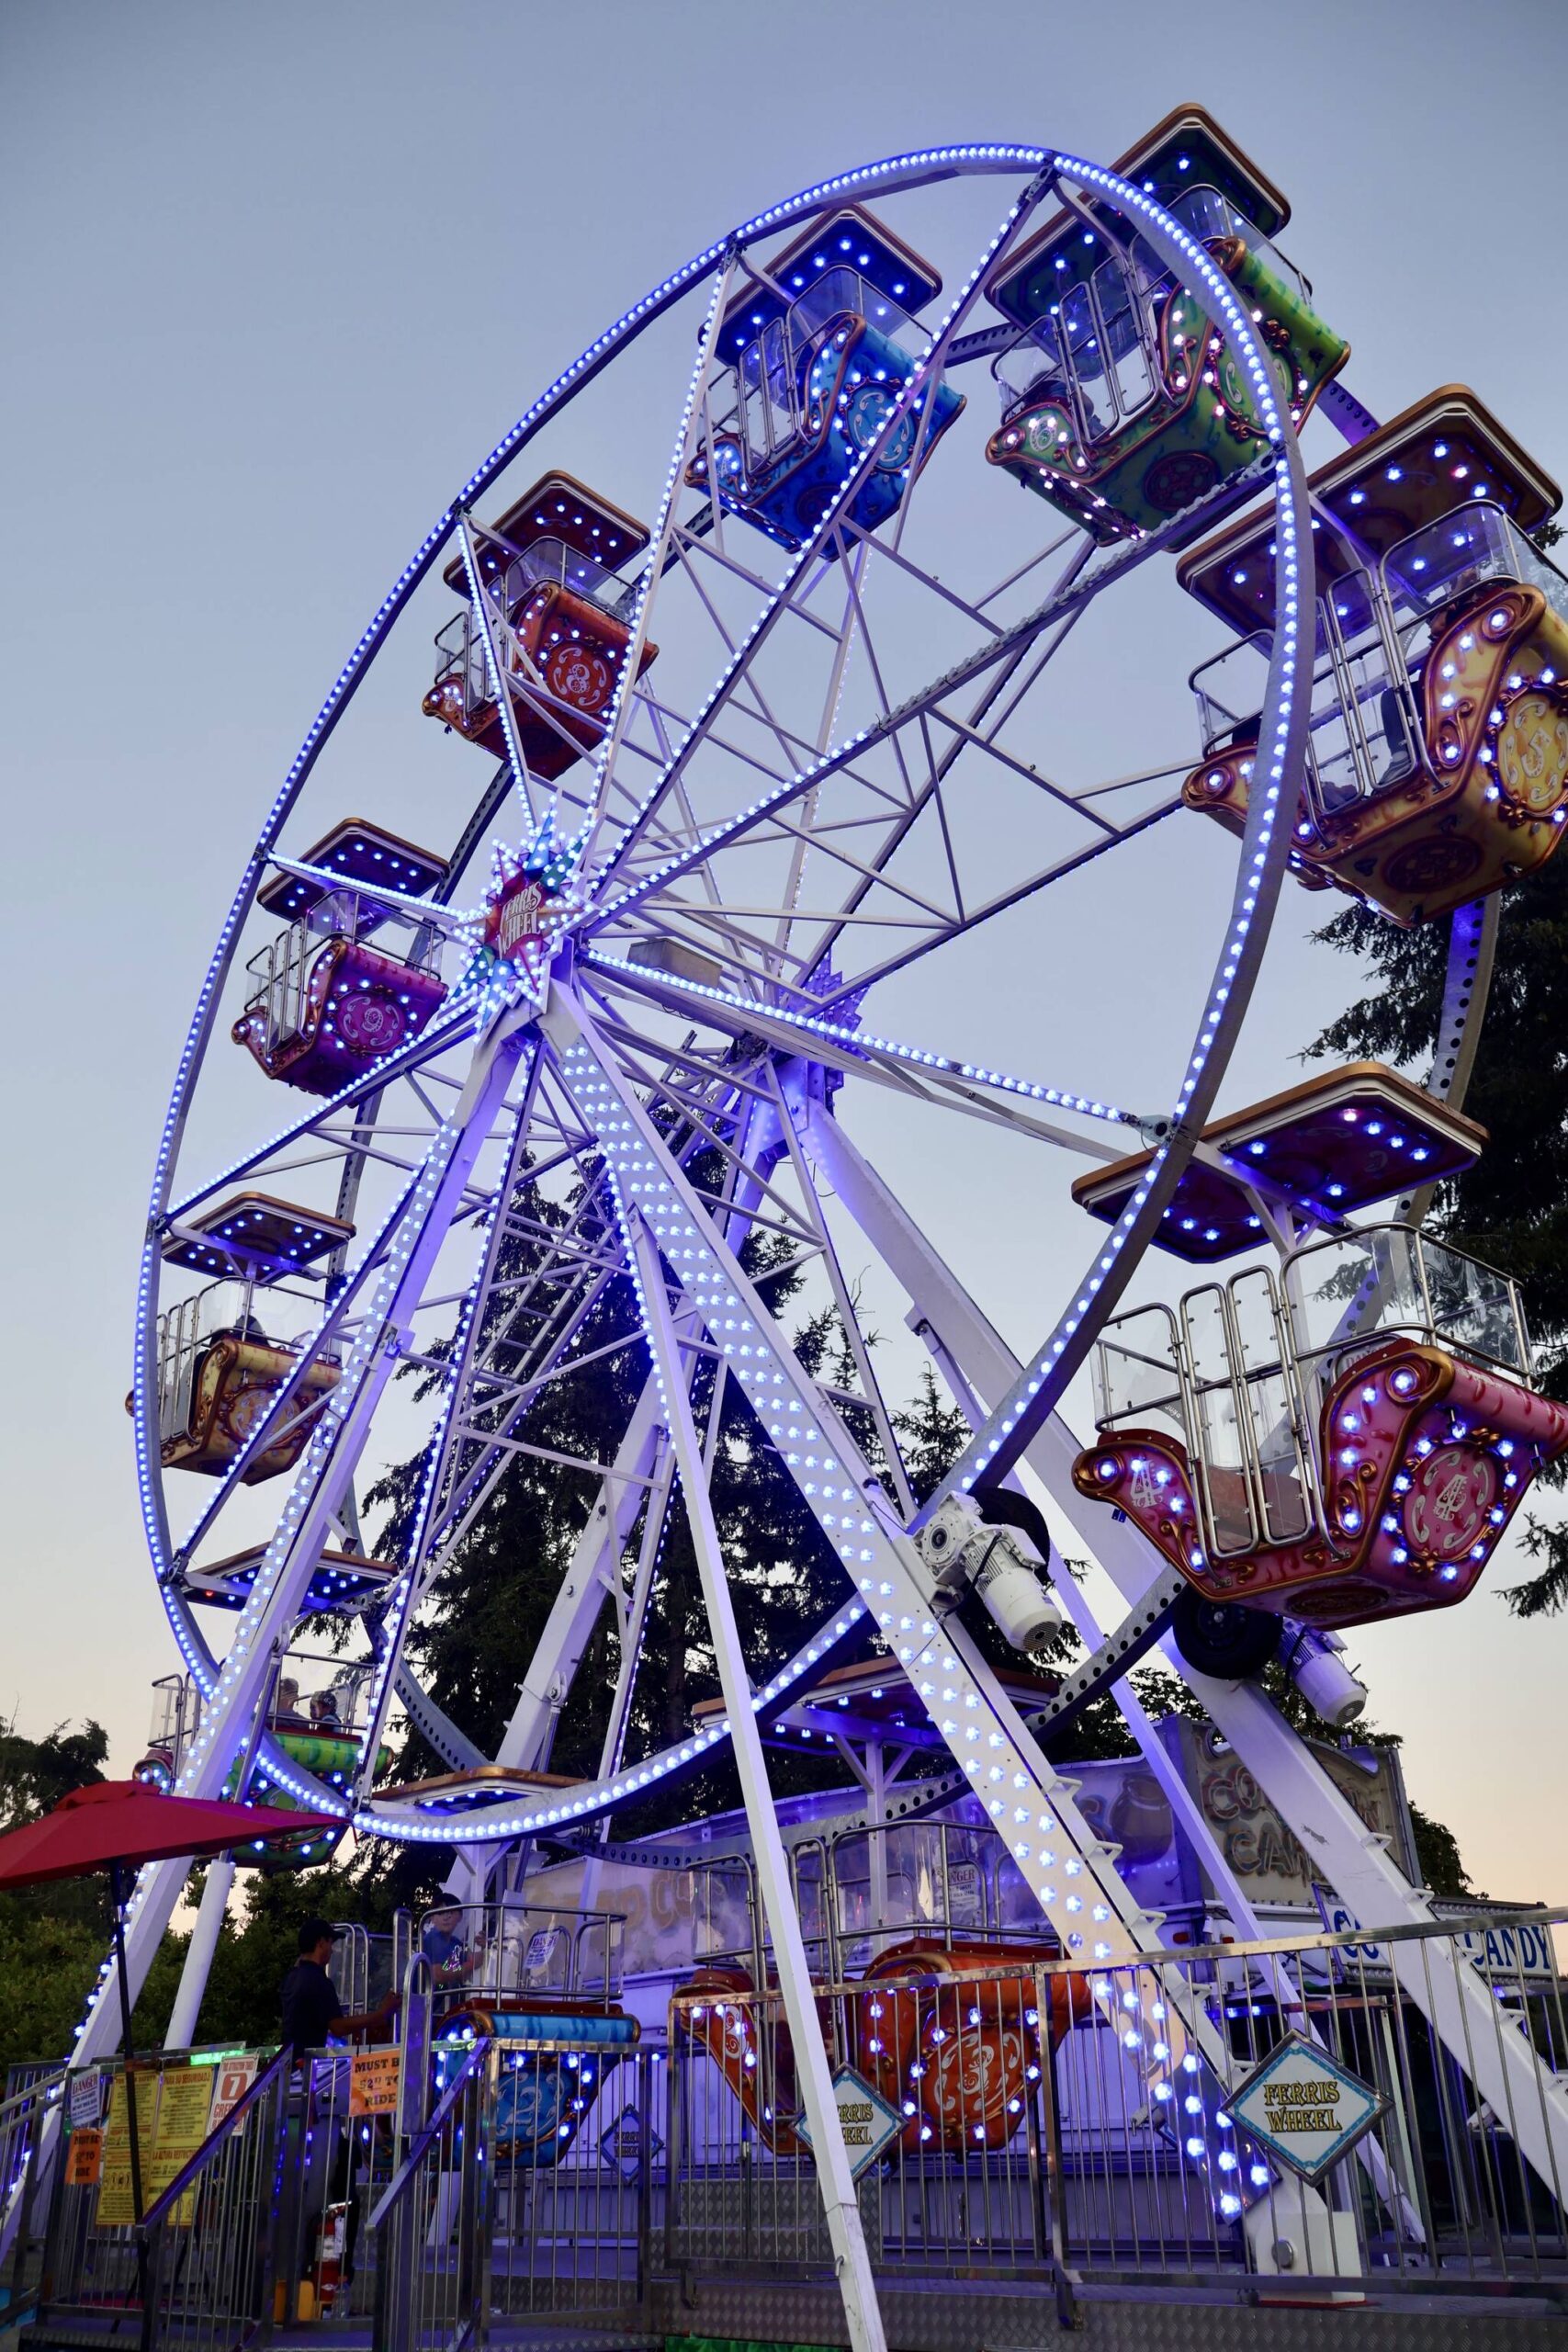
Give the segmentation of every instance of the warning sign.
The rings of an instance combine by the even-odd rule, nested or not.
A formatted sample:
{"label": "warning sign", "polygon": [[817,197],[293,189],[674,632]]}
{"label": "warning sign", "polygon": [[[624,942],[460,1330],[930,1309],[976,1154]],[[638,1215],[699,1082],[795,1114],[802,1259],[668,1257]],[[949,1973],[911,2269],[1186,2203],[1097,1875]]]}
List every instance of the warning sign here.
{"label": "warning sign", "polygon": [[[638,2109],[635,2104],[627,2104],[600,2138],[599,2145],[605,2163],[616,2167],[627,2180],[634,2178],[640,2168],[643,2126]],[[665,2143],[650,2123],[647,2128],[650,2161],[661,2152]]]}
{"label": "warning sign", "polygon": [[[144,2161],[144,2188],[149,2205],[164,2194],[201,2148],[208,2136],[213,2079],[212,2069],[186,2067],[167,2071],[163,2075],[155,2139],[150,2165]],[[183,2199],[171,2220],[181,2224],[189,2222],[188,2199]]]}
{"label": "warning sign", "polygon": [[215,2067],[209,2131],[215,2131],[240,2103],[256,2078],[259,2068],[259,2052],[247,2052],[225,2058]]}
{"label": "warning sign", "polygon": [[[213,2077],[212,2069],[179,2065],[158,2074],[150,2070],[135,2074],[138,2139],[144,2211],[161,2198],[201,2148],[208,2135]],[[128,2120],[122,2076],[116,2079],[111,2093],[107,2128],[103,2139],[97,2225],[128,2227],[134,2220]],[[194,2196],[186,2195],[167,2219],[176,2226],[189,2223]]]}
{"label": "warning sign", "polygon": [[104,2132],[97,2126],[82,2126],[73,2129],[69,2143],[65,2177],[68,2186],[78,2188],[93,2187],[98,2184],[102,2168]]}
{"label": "warning sign", "polygon": [[[902,2131],[906,2118],[853,2068],[846,2065],[833,2078],[833,2088],[852,2174],[856,2177],[881,2155],[887,2145]],[[808,2120],[803,2112],[795,2124],[797,2136],[809,2147],[812,2139]]]}
{"label": "warning sign", "polygon": [[393,2049],[357,2052],[352,2057],[349,2093],[349,2113],[353,2115],[389,2115],[396,2113],[400,2060],[400,2051]]}
{"label": "warning sign", "polygon": [[[96,2218],[97,2227],[126,2227],[134,2223],[128,2111],[123,2074],[115,2077],[110,2091],[107,2129],[103,2139],[99,2197]],[[149,2182],[151,2153],[154,2144],[159,2078],[155,2071],[138,2071],[133,2076],[144,2204],[152,2201]]]}
{"label": "warning sign", "polygon": [[1382,2097],[1323,2049],[1298,2034],[1290,2034],[1227,2103],[1235,2120],[1293,2171],[1310,2182],[1318,2178],[1361,2137],[1387,2104]]}
{"label": "warning sign", "polygon": [[101,2079],[98,2070],[95,2067],[71,2076],[69,2095],[69,2115],[72,2127],[99,2125],[102,2117]]}

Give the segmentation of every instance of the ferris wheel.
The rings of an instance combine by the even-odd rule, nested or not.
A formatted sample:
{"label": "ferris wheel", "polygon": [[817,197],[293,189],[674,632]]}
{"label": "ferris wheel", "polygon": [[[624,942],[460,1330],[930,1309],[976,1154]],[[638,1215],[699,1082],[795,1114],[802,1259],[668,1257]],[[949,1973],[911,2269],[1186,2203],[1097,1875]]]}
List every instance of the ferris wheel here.
{"label": "ferris wheel", "polygon": [[[1348,352],[1275,243],[1285,201],[1217,124],[1184,108],[1110,169],[1043,146],[953,145],[849,170],[748,220],[648,292],[546,389],[436,518],[351,651],[258,832],[200,991],[163,1135],[143,1262],[133,1416],[151,1560],[185,1667],[152,1765],[193,1795],[248,1782],[377,1837],[455,1849],[475,1882],[521,1841],[569,1840],[683,1781],[728,1745],[739,1766],[786,2000],[810,1992],[769,1805],[758,1725],[843,1652],[879,1639],[950,1750],[927,1801],[971,1790],[997,1825],[1062,1952],[1112,1965],[1158,1936],[1040,1742],[1107,1690],[1149,1738],[1123,1675],[1160,1642],[1363,1918],[1427,1915],[1253,1679],[1278,1655],[1331,1720],[1357,1708],[1337,1629],[1463,1598],[1568,1422],[1535,1388],[1513,1284],[1420,1235],[1428,1188],[1482,1148],[1462,1110],[1500,888],[1554,850],[1568,791],[1568,595],[1527,537],[1557,492],[1473,396],[1450,386],[1380,427],[1337,381]],[[604,1298],[631,1283],[641,1392],[609,1460],[497,1754],[423,1687],[411,1645],[436,1580],[531,1438],[535,1403],[592,1360]],[[1451,927],[1443,1035],[1428,1088],[1360,1064],[1214,1119],[1282,888],[1300,881]],[[874,1089],[937,1151],[999,1136],[1030,1154],[1083,1269],[1027,1359],[1015,1356],[856,1131]],[[1201,740],[1131,774],[1059,774],[1051,729],[1089,622],[1159,582],[1224,624],[1235,642],[1196,675]],[[1113,1020],[1088,1052],[1066,997],[1042,1001],[1035,1064],[999,1069],[982,1001],[939,978],[995,930],[1045,942],[1066,890],[1100,892],[1109,952],[1188,1009],[1159,1093],[1118,1076]],[[795,1657],[748,1671],[707,1487],[724,1396],[741,1397],[837,1562],[840,1587]],[[690,1523],[725,1704],[640,1756],[627,1741],[670,1515]],[[879,1382],[856,1277],[871,1256],[974,1432],[937,1494],[919,1505]],[[1213,930],[1114,938],[1119,868],[1159,826],[1204,840],[1231,878]],[[1070,1617],[1089,1660],[1035,1717],[1022,1712],[964,1620],[971,1594],[1021,1653]],[[604,1618],[617,1665],[599,1771],[570,1782],[549,1770],[553,1731]],[[843,1329],[840,1377],[808,1374],[755,1273],[759,1242]],[[425,1467],[407,1545],[378,1559],[361,1506],[383,1464],[418,1453]],[[1053,1562],[1043,1499],[1109,1572],[1127,1611],[1107,1629]],[[1159,2008],[1142,2030],[1156,2073],[1187,2052],[1224,2089],[1202,2019]],[[183,1876],[162,1865],[137,1890],[130,1966],[144,1972]],[[407,1717],[447,1769],[413,1785],[387,1777],[393,1715]],[[1296,430],[1315,406],[1345,444],[1308,483]],[[881,1035],[890,1001],[943,1004],[941,1034]],[[306,1624],[327,1617],[345,1637],[312,1691]],[[1098,1426],[1070,1429],[1063,1400],[1092,1366]],[[389,694],[410,736],[408,776],[387,777]],[[106,1989],[83,2049],[114,2030]]]}

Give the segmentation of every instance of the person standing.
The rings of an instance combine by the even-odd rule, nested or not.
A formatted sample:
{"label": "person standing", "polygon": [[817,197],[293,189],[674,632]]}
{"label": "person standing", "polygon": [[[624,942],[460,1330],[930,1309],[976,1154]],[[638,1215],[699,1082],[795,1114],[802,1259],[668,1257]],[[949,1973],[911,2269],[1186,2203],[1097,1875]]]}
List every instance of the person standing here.
{"label": "person standing", "polygon": [[[282,2039],[298,2068],[296,2110],[303,2138],[298,2177],[299,2275],[310,2287],[310,2317],[352,2277],[360,2201],[352,2196],[355,2143],[348,2123],[348,2060],[310,2064],[309,2053],[321,2051],[328,2041],[389,2040],[400,1996],[390,1991],[374,2011],[346,2014],[341,1994],[328,1973],[334,1942],[345,1932],[315,1914],[301,1922],[298,1935],[298,1957],[280,1987]],[[314,2126],[313,2158],[310,2135],[305,2126]]]}
{"label": "person standing", "polygon": [[298,2059],[307,2051],[322,2049],[328,2041],[382,2040],[389,2038],[400,1997],[395,1990],[389,1992],[375,2010],[346,2015],[342,1997],[328,1973],[333,1944],[345,1932],[317,1915],[304,1919],[299,1930],[297,1962],[284,1977],[280,1992],[282,2039]]}

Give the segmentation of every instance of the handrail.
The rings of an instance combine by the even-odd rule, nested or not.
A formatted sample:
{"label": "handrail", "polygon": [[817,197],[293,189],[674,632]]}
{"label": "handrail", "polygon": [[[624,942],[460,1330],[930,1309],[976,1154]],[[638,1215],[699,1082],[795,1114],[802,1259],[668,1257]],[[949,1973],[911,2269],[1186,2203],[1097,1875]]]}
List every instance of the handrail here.
{"label": "handrail", "polygon": [[51,2090],[62,2085],[67,2069],[62,2063],[51,2072],[41,2075],[32,2083],[0,2099],[0,2128],[4,2127],[8,2117],[22,2110],[28,2103],[36,2101]]}
{"label": "handrail", "polygon": [[[1463,1936],[1522,1926],[1540,1928],[1568,1925],[1568,1905],[1542,1906],[1496,1914],[1476,1913],[1391,1927],[1364,1926],[1307,1937],[1283,1937],[1146,1950],[1105,1963],[1088,1963],[1080,1957],[1054,1956],[1043,1951],[1038,1956],[1010,1958],[990,1972],[996,1976],[1096,1977],[1175,1964],[1229,1962],[1255,1957],[1299,1957],[1306,1954],[1427,1939],[1454,1940]],[[671,2009],[781,2002],[783,1996],[776,1984],[745,1991],[678,1989],[671,1995]],[[863,1994],[876,1981],[862,1978],[813,1984],[814,1998]],[[950,1987],[955,1979],[932,1973],[930,1977],[897,1980],[906,1989]]]}
{"label": "handrail", "polygon": [[281,2048],[266,2069],[261,2074],[152,2207],[143,2215],[138,2227],[143,2235],[163,2222],[166,2212],[189,2188],[217,2148],[232,2133],[280,2072],[293,2066],[293,2050]]}
{"label": "handrail", "polygon": [[423,2158],[441,2131],[461,2091],[490,2050],[490,2039],[486,2037],[478,2040],[445,2092],[428,2123],[412,2145],[407,2155],[369,2217],[367,2226],[372,2232],[379,2228],[385,2217],[403,2194]]}

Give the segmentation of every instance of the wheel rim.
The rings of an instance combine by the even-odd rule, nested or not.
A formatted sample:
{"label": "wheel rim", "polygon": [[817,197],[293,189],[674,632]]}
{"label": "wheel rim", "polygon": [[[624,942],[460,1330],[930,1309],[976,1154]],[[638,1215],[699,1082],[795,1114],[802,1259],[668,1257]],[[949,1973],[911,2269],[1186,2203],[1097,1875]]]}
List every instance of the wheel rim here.
{"label": "wheel rim", "polygon": [[[598,375],[615,355],[686,294],[729,246],[777,232],[829,200],[918,186],[923,179],[973,173],[1035,173],[1052,160],[1044,149],[947,149],[869,167],[772,209],[676,273],[595,342],[530,410],[473,476],[419,548],[364,634],[302,747],[260,836],[223,930],[192,1025],[161,1152],[141,1296],[137,1423],[149,1536],[171,1622],[198,1683],[220,1690],[224,1672],[207,1645],[178,1586],[178,1561],[168,1530],[152,1424],[159,1224],[184,1204],[175,1182],[175,1156],[222,986],[234,956],[242,925],[271,849],[316,761],[395,618],[437,557],[461,509],[483,491],[562,404]],[[1179,1174],[1245,1010],[1246,984],[1261,951],[1284,859],[1271,814],[1298,744],[1300,719],[1281,675],[1265,723],[1274,725],[1278,769],[1271,793],[1258,795],[1256,825],[1245,846],[1232,920],[1170,1123],[1137,1206],[1100,1250],[1053,1336],[960,1469],[961,1484],[997,1473],[1055,1402],[1142,1250]],[[758,650],[773,629],[795,617],[790,606],[796,582],[820,555],[821,529],[786,576],[786,589],[765,603],[741,658],[732,662],[633,826],[626,828],[600,869],[607,886],[581,931],[583,965],[597,989],[663,1010],[693,1002],[701,986],[667,973],[656,987],[621,954],[651,926],[668,931],[687,920],[671,911],[686,872],[713,872],[731,845],[739,852],[749,838],[744,828],[705,848],[701,858],[659,856],[651,872],[637,865],[640,844],[653,838],[649,824],[704,752],[717,742],[717,719],[756,675]],[[863,1059],[866,1051],[843,1018],[851,990],[840,984],[833,993],[795,991],[793,1003],[776,985],[767,1016],[775,1034],[809,1035],[816,1055],[838,1044]],[[867,759],[863,750],[830,742],[808,774],[799,767],[749,821],[750,837],[780,810],[810,797],[818,810],[837,782]],[[1286,426],[1280,441],[1286,459],[1275,474],[1280,531],[1299,543],[1310,605],[1310,548],[1293,442]],[[756,1022],[755,1002],[735,994],[736,981],[758,978],[756,943],[749,941],[722,977],[732,984],[702,1001],[708,1020]],[[997,1074],[958,1065],[967,1091],[1062,1101],[1059,1090],[1037,1080],[988,1083]],[[1069,165],[1078,184],[1111,190],[1151,214],[1145,199],[1093,165]],[[877,1049],[880,1069],[930,1067],[930,1049]],[[825,933],[827,955],[843,944],[862,904],[849,895],[845,921]],[[279,1784],[315,1800],[319,1786],[280,1770],[275,1755],[268,1764]],[[1284,671],[1293,636],[1282,616],[1277,669]],[[841,1637],[854,1621],[840,1611],[824,1632],[828,1641]],[[820,1661],[821,1637],[803,1647],[798,1670]],[[1070,581],[1064,589],[1063,618],[1072,613]],[[810,846],[820,852],[827,833],[818,825]],[[865,454],[875,462],[875,432],[866,440]],[[841,566],[849,567],[847,539],[837,549]],[[899,729],[888,722],[884,740],[896,743]],[[615,789],[614,756],[602,763]],[[1186,265],[1196,276],[1199,259],[1189,253]],[[1038,625],[1025,641],[1032,648],[1042,631]],[[400,1824],[386,1824],[391,1834],[407,1834]]]}

